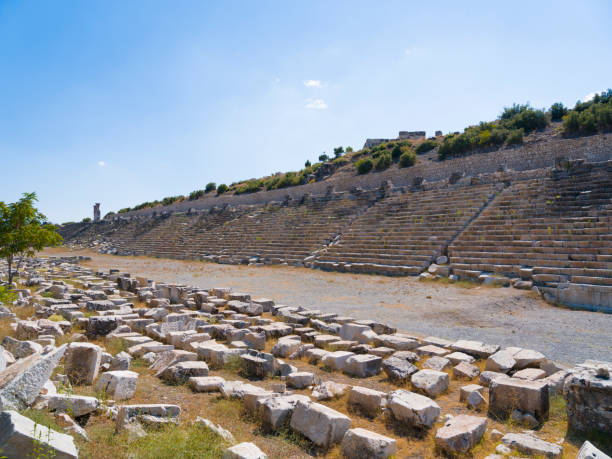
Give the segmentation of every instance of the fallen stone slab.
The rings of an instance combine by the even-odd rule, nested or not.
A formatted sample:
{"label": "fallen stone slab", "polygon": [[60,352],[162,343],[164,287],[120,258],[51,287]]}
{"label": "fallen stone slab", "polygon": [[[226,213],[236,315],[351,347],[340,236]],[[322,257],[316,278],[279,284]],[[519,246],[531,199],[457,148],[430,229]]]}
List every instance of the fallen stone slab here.
{"label": "fallen stone slab", "polygon": [[517,364],[516,360],[513,357],[514,353],[507,350],[501,350],[487,357],[485,369],[491,371],[503,373],[507,373],[513,369]]}
{"label": "fallen stone slab", "polygon": [[428,428],[432,426],[436,419],[440,414],[440,407],[431,399],[425,396],[404,390],[398,390],[390,393],[388,399],[388,405],[396,419],[407,424],[412,427],[421,428]]}
{"label": "fallen stone slab", "polygon": [[186,382],[190,377],[197,377],[208,376],[209,372],[208,366],[205,362],[199,361],[182,361],[184,362],[179,362],[167,368],[160,373],[160,378],[168,382],[175,384],[181,384]]}
{"label": "fallen stone slab", "polygon": [[533,381],[534,380],[542,379],[546,377],[546,371],[536,368],[526,368],[516,372],[511,376],[514,378],[529,380]]}
{"label": "fallen stone slab", "polygon": [[136,404],[134,405],[123,405],[119,407],[116,422],[117,430],[120,431],[129,427],[129,423],[134,423],[140,421],[147,423],[153,423],[156,421],[160,423],[177,422],[181,412],[181,408],[177,405],[165,404]]}
{"label": "fallen stone slab", "polygon": [[102,356],[102,351],[100,347],[91,343],[72,343],[67,347],[64,366],[66,374],[72,384],[81,384],[92,385],[98,374]]}
{"label": "fallen stone slab", "polygon": [[573,373],[565,380],[564,389],[564,397],[566,401],[566,410],[569,427],[577,431],[586,432],[593,430],[612,435],[612,418],[611,414],[612,400],[612,380],[609,370],[601,364],[595,368],[589,368]]}
{"label": "fallen stone slab", "polygon": [[332,369],[332,370],[341,371],[343,370],[349,357],[356,355],[352,352],[344,351],[336,351],[326,354],[322,359],[322,363]]}
{"label": "fallen stone slab", "polygon": [[9,336],[5,336],[2,340],[1,344],[5,350],[9,352],[17,359],[24,358],[34,354],[42,354],[43,349],[42,345],[36,342],[32,341],[21,341],[13,338]]}
{"label": "fallen stone slab", "polygon": [[474,384],[469,384],[460,388],[460,399],[459,399],[461,402],[466,401],[470,393],[476,391],[482,394],[484,390],[484,387],[480,385]]}
{"label": "fallen stone slab", "polygon": [[248,442],[244,442],[233,446],[227,449],[223,454],[222,459],[266,459],[269,457],[261,451],[254,443]]}
{"label": "fallen stone slab", "polygon": [[257,403],[257,411],[261,417],[263,426],[272,431],[276,431],[288,424],[296,405],[300,401],[305,403],[310,401],[308,397],[304,395],[295,394],[291,395],[286,395],[266,397]]}
{"label": "fallen stone slab", "polygon": [[216,376],[208,376],[204,377],[190,377],[188,381],[189,387],[195,392],[220,392],[221,385],[225,382],[224,378]]}
{"label": "fallen stone slab", "polygon": [[373,417],[379,414],[387,405],[387,393],[359,386],[353,386],[349,394],[349,398],[348,403],[351,405],[356,406],[364,413],[369,416]]}
{"label": "fallen stone slab", "polygon": [[100,402],[97,398],[89,396],[58,394],[45,396],[43,397],[47,404],[47,408],[51,411],[63,412],[67,413],[72,417],[77,418],[94,412],[100,407]]}
{"label": "fallen stone slab", "polygon": [[78,459],[78,452],[72,436],[64,434],[35,423],[27,417],[21,415],[15,411],[9,410],[0,413],[0,450],[2,455],[8,459],[19,459],[27,457],[53,457],[57,459]]}
{"label": "fallen stone slab", "polygon": [[436,396],[446,391],[449,386],[449,377],[447,373],[426,369],[425,370],[421,370],[411,376],[411,383],[417,388],[423,391],[428,395],[432,396]]}
{"label": "fallen stone slab", "polygon": [[286,382],[289,387],[296,389],[302,389],[315,384],[315,378],[313,373],[309,372],[296,372],[287,376]]}
{"label": "fallen stone slab", "polygon": [[480,372],[478,368],[474,365],[470,364],[466,362],[461,362],[453,367],[453,374],[454,378],[461,379],[473,379],[479,376]]}
{"label": "fallen stone slab", "polygon": [[341,441],[347,431],[350,427],[351,421],[348,417],[326,406],[312,402],[300,402],[297,403],[291,418],[290,425],[292,429],[304,435],[317,445],[326,449],[332,445]]}
{"label": "fallen stone slab", "polygon": [[66,344],[44,355],[35,354],[12,364],[0,373],[0,409],[5,410],[9,409],[22,410],[33,403],[38,396],[65,352]]}
{"label": "fallen stone slab", "polygon": [[312,393],[312,397],[316,400],[329,400],[343,395],[350,387],[350,386],[344,384],[338,383],[331,381],[325,381],[314,387]]}
{"label": "fallen stone slab", "polygon": [[459,340],[450,346],[453,350],[462,352],[473,356],[479,358],[487,358],[499,350],[500,346],[496,345],[485,344],[481,342],[477,341],[463,340]]}
{"label": "fallen stone slab", "polygon": [[563,448],[559,445],[542,440],[532,434],[520,433],[507,433],[502,439],[502,444],[523,454],[542,456],[550,458],[561,458],[563,453]]}
{"label": "fallen stone slab", "polygon": [[382,359],[383,358],[368,354],[364,354],[362,355],[352,355],[347,359],[343,369],[343,372],[349,375],[360,378],[364,378],[376,375],[381,372]]}
{"label": "fallen stone slab", "polygon": [[138,377],[138,373],[127,370],[115,370],[102,373],[96,385],[96,390],[107,395],[110,398],[116,400],[126,400],[131,398],[134,396],[136,389]]}
{"label": "fallen stone slab", "polygon": [[396,450],[396,440],[362,428],[348,429],[343,439],[341,445],[341,452],[344,458],[349,459],[361,459],[365,458],[372,459],[385,459],[394,454]]}
{"label": "fallen stone slab", "polygon": [[598,449],[589,441],[585,441],[581,447],[577,455],[576,459],[611,459],[610,457]]}
{"label": "fallen stone slab", "polygon": [[235,443],[235,440],[232,434],[227,430],[213,423],[209,420],[198,416],[194,422],[194,424],[209,429],[229,443]]}
{"label": "fallen stone slab", "polygon": [[524,413],[531,413],[539,422],[543,422],[548,418],[549,406],[549,397],[548,386],[545,382],[539,381],[530,381],[511,378],[498,378],[491,382],[489,389],[489,414],[502,419],[506,418],[511,414],[513,410],[517,409]]}
{"label": "fallen stone slab", "polygon": [[451,361],[444,357],[433,356],[427,359],[422,365],[422,369],[429,369],[439,371],[443,371],[449,369],[451,366]]}
{"label": "fallen stone slab", "polygon": [[435,444],[440,448],[449,454],[466,453],[474,447],[480,441],[487,429],[487,419],[483,417],[479,417],[467,415],[458,415],[445,423],[444,426],[438,429],[435,435]]}
{"label": "fallen stone slab", "polygon": [[409,377],[418,371],[417,367],[407,360],[395,356],[391,356],[382,362],[382,368],[389,379],[395,382],[403,382],[407,381]]}
{"label": "fallen stone slab", "polygon": [[409,351],[416,348],[420,346],[418,340],[397,335],[378,335],[374,341],[377,346],[382,346],[392,348],[398,350]]}

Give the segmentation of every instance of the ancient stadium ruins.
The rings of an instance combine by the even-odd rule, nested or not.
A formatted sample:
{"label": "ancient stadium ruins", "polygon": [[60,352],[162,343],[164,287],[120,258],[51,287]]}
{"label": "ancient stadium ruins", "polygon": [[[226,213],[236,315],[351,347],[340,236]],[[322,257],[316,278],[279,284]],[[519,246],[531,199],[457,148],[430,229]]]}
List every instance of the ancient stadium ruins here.
{"label": "ancient stadium ruins", "polygon": [[[612,151],[609,133],[585,138],[556,140],[442,161],[423,154],[417,165],[406,170],[394,169],[357,178],[340,172],[308,185],[245,195],[212,196],[100,218],[100,204],[96,203],[94,221],[62,225],[65,246],[25,260],[14,277],[13,297],[0,308],[0,453],[12,457],[222,457],[226,458],[309,457],[379,458],[396,457],[552,457],[604,458],[612,451],[612,334],[609,327],[612,309]],[[326,297],[348,295],[346,285],[333,289],[323,284],[324,276],[341,276],[370,290],[384,281],[447,288],[454,293],[475,288],[471,328],[464,327],[465,310],[458,310],[455,325],[436,315],[435,296],[425,329],[417,321],[423,310],[388,309],[385,313],[367,299],[355,315],[342,314],[320,293],[308,298],[308,289],[324,291]],[[307,289],[288,288],[282,302],[274,298],[274,285],[254,279],[258,294],[239,288],[238,268],[250,275],[270,269],[284,270],[307,283]],[[527,309],[494,310],[501,322],[482,335],[488,307],[526,301],[546,315],[527,324]],[[567,331],[549,330],[554,316],[569,327]],[[502,328],[524,328],[512,339]],[[144,275],[145,262],[156,267],[155,275]],[[411,296],[410,288],[396,295]]]}

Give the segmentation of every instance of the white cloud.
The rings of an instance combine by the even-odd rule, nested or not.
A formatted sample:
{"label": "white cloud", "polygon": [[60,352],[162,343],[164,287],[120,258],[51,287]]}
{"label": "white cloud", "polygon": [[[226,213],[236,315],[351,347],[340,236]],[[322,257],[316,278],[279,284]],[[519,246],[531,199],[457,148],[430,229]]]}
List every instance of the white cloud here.
{"label": "white cloud", "polygon": [[586,102],[587,102],[593,99],[596,94],[596,92],[591,92],[585,96],[583,101]]}
{"label": "white cloud", "polygon": [[306,104],[305,107],[309,109],[323,110],[327,109],[327,105],[323,99],[308,99]]}
{"label": "white cloud", "polygon": [[321,88],[321,84],[322,85],[320,80],[305,80],[303,84],[307,87],[317,88]]}
{"label": "white cloud", "polygon": [[105,162],[103,161],[99,161],[98,164],[98,166],[103,167],[105,166]]}

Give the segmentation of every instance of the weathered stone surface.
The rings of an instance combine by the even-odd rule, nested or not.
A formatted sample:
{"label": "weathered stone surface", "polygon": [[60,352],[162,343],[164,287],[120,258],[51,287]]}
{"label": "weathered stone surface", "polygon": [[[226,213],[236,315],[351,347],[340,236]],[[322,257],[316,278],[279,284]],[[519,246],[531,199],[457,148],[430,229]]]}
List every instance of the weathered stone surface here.
{"label": "weathered stone surface", "polygon": [[117,430],[122,430],[128,427],[130,423],[134,423],[138,421],[150,423],[156,423],[177,422],[181,412],[181,408],[177,405],[161,404],[138,404],[136,405],[123,405],[119,407],[116,422]]}
{"label": "weathered stone surface", "polygon": [[508,378],[508,375],[501,373],[490,371],[485,371],[480,374],[479,383],[484,386],[489,387],[492,381],[496,380],[497,379],[503,379]]}
{"label": "weathered stone surface", "polygon": [[28,357],[17,362],[8,367],[0,373],[0,409],[4,410],[11,409],[21,410],[33,403],[55,368],[64,354],[67,345],[62,345],[61,347],[45,355],[40,355],[36,354]]}
{"label": "weathered stone surface", "polygon": [[386,407],[387,403],[387,393],[359,386],[353,386],[349,394],[348,404],[356,406],[364,413],[373,417],[377,415],[380,411]]}
{"label": "weathered stone surface", "polygon": [[472,391],[467,397],[467,403],[470,408],[478,410],[483,410],[486,406],[486,401],[484,397],[481,393],[477,391]]}
{"label": "weathered stone surface", "polygon": [[546,372],[543,370],[535,368],[525,368],[527,369],[520,370],[513,374],[512,377],[515,378],[529,380],[536,380],[545,378]]}
{"label": "weathered stone surface", "polygon": [[416,348],[420,346],[420,343],[415,339],[405,337],[397,335],[379,335],[374,342],[378,346],[383,346],[391,348],[398,350],[409,351]]}
{"label": "weathered stone surface", "polygon": [[468,396],[471,392],[476,391],[482,394],[484,390],[484,387],[480,385],[474,384],[469,384],[460,388],[460,401],[466,401]]}
{"label": "weathered stone surface", "polygon": [[414,386],[431,396],[436,396],[447,390],[449,385],[449,377],[447,373],[426,369],[425,370],[421,370],[411,376],[411,381]]}
{"label": "weathered stone surface", "polygon": [[105,336],[109,334],[119,326],[119,320],[117,316],[93,316],[89,318],[86,335],[91,339],[95,338],[98,336]]}
{"label": "weathered stone surface", "polygon": [[65,365],[65,372],[72,384],[84,384],[91,385],[97,377],[102,356],[102,352],[99,346],[89,343],[71,343],[66,350]]}
{"label": "weathered stone surface", "polygon": [[221,437],[226,441],[230,443],[235,443],[235,440],[232,434],[227,430],[213,423],[209,420],[198,416],[194,422],[194,424],[199,426],[204,427],[212,431]]}
{"label": "weathered stone surface", "polygon": [[347,359],[343,369],[344,372],[352,376],[362,378],[373,376],[380,372],[383,358],[368,354],[364,355],[355,355],[351,356]]}
{"label": "weathered stone surface", "polygon": [[341,452],[344,458],[349,459],[361,459],[365,458],[372,459],[385,459],[394,454],[396,450],[396,440],[367,430],[362,428],[355,428],[347,431],[342,441],[341,448]]}
{"label": "weathered stone surface", "polygon": [[513,354],[513,358],[516,362],[516,368],[521,369],[529,367],[538,367],[547,360],[546,359],[545,355],[537,351],[532,350],[528,349],[521,349]]}
{"label": "weathered stone surface", "polygon": [[182,384],[192,377],[197,377],[208,376],[209,369],[206,363],[201,361],[182,361],[184,362],[179,362],[169,367],[162,371],[159,377],[169,382],[177,384]]}
{"label": "weathered stone surface", "polygon": [[132,398],[135,392],[138,378],[138,373],[126,370],[115,370],[102,373],[96,385],[96,390],[107,394],[109,398],[116,400],[124,400]]}
{"label": "weathered stone surface", "polygon": [[392,380],[398,382],[405,382],[410,376],[418,371],[417,367],[408,361],[395,356],[391,356],[382,362],[382,368],[386,375]]}
{"label": "weathered stone surface", "polygon": [[398,390],[390,393],[388,400],[388,405],[396,419],[406,423],[413,427],[422,428],[428,428],[432,426],[436,419],[440,414],[440,407],[431,399],[422,395],[403,390]]}
{"label": "weathered stone surface", "polygon": [[114,370],[129,370],[132,357],[126,352],[122,351],[111,359],[109,370],[113,371]]}
{"label": "weathered stone surface", "polygon": [[462,362],[465,362],[470,364],[475,362],[476,359],[472,356],[464,353],[462,352],[453,352],[451,353],[446,355],[443,357],[447,359],[454,365],[456,365]]}
{"label": "weathered stone surface", "polygon": [[43,346],[41,344],[31,341],[21,341],[8,336],[3,338],[1,345],[8,351],[17,359],[25,358],[31,355],[37,354],[41,354],[43,350]]}
{"label": "weathered stone surface", "polygon": [[227,449],[224,453],[222,457],[224,459],[266,459],[269,457],[261,451],[254,443],[248,442],[244,442],[233,446]]}
{"label": "weathered stone surface", "polygon": [[326,355],[322,358],[322,363],[329,367],[333,370],[342,371],[344,368],[348,359],[355,354],[351,352],[345,351],[337,351],[335,352],[331,352]]}
{"label": "weathered stone surface", "polygon": [[569,427],[578,431],[588,431],[592,430],[612,434],[612,380],[609,372],[602,371],[600,377],[596,368],[591,369],[587,368],[571,375],[565,380],[564,395],[566,402],[566,408]]}
{"label": "weathered stone surface", "polygon": [[423,363],[422,368],[425,369],[429,369],[438,371],[442,371],[451,368],[451,361],[444,357],[433,356],[429,358]]}
{"label": "weathered stone surface", "polygon": [[462,352],[480,358],[486,358],[499,350],[500,345],[493,345],[485,344],[481,342],[477,341],[463,340],[459,340],[450,347],[454,350]]}
{"label": "weathered stone surface", "polygon": [[288,395],[268,397],[264,398],[259,405],[258,410],[262,420],[263,426],[273,431],[277,431],[290,422],[292,413],[299,400],[305,403],[309,402],[309,398],[303,395],[295,394],[293,395]]}
{"label": "weathered stone surface", "polygon": [[99,400],[95,397],[75,395],[59,394],[44,396],[47,406],[50,411],[66,412],[73,417],[78,417],[89,414],[97,410],[100,404]]}
{"label": "weathered stone surface", "polygon": [[14,410],[0,412],[0,450],[6,459],[19,459],[27,457],[41,457],[41,454],[58,459],[78,459],[78,452],[73,439],[70,435],[60,433],[39,424],[35,424],[32,420],[21,415]]}
{"label": "weathered stone surface", "polygon": [[332,445],[341,441],[346,432],[350,428],[351,421],[347,416],[321,404],[310,402],[298,402],[291,417],[290,424],[291,428],[302,434],[311,440],[315,444],[324,448],[328,448]]}
{"label": "weathered stone surface", "polygon": [[453,375],[455,378],[472,379],[476,378],[480,373],[479,369],[474,365],[470,364],[466,362],[461,362],[454,367],[453,368]]}
{"label": "weathered stone surface", "polygon": [[472,449],[480,440],[486,431],[487,427],[487,419],[483,417],[479,417],[466,415],[459,415],[446,422],[435,434],[435,442],[438,447],[451,454],[456,453],[465,453]]}
{"label": "weathered stone surface", "polygon": [[576,458],[577,459],[612,459],[607,455],[594,446],[591,442],[585,441],[581,447]]}
{"label": "weathered stone surface", "polygon": [[542,440],[534,435],[525,433],[508,433],[501,439],[502,443],[512,449],[524,454],[543,456],[550,458],[562,458],[563,448],[559,445]]}
{"label": "weathered stone surface", "polygon": [[312,397],[316,400],[329,400],[335,397],[343,395],[349,388],[350,386],[343,384],[338,383],[331,381],[325,381],[314,387],[312,393]]}
{"label": "weathered stone surface", "polygon": [[225,381],[222,377],[214,376],[208,376],[204,377],[189,377],[188,383],[191,389],[195,392],[220,392],[220,387]]}
{"label": "weathered stone surface", "polygon": [[295,352],[301,344],[300,338],[295,339],[288,337],[282,337],[273,347],[271,352],[274,356],[283,358],[287,357]]}
{"label": "weathered stone surface", "polygon": [[501,350],[488,357],[485,366],[486,370],[491,371],[503,373],[507,373],[515,367],[517,363],[513,357],[513,353],[512,353],[507,350]]}
{"label": "weathered stone surface", "polygon": [[315,381],[314,373],[309,372],[296,372],[287,376],[286,382],[289,387],[297,389],[302,389],[306,387],[314,385]]}
{"label": "weathered stone surface", "polygon": [[510,378],[498,378],[491,382],[489,389],[489,413],[500,418],[507,418],[513,410],[517,409],[525,413],[531,413],[539,422],[543,422],[548,418],[549,404],[549,398],[548,387],[546,383],[541,381],[529,381]]}

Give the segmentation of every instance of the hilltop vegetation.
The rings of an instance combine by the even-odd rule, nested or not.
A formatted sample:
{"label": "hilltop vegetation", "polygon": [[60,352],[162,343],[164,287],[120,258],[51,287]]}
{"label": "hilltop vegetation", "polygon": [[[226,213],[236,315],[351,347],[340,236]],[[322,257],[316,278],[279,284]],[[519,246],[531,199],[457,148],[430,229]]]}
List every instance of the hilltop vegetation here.
{"label": "hilltop vegetation", "polygon": [[[383,171],[391,167],[406,168],[413,166],[418,162],[418,156],[437,149],[437,158],[441,160],[473,153],[493,151],[500,148],[521,145],[529,134],[547,128],[553,123],[556,132],[566,137],[590,135],[612,131],[612,89],[608,89],[586,102],[578,101],[571,110],[558,101],[548,109],[537,109],[528,104],[515,104],[504,108],[498,119],[466,127],[463,132],[451,133],[441,137],[415,141],[393,140],[372,147],[355,151],[350,147],[335,147],[331,156],[324,152],[318,156],[318,162],[306,161],[304,167],[298,171],[278,172],[266,177],[249,179],[228,185],[211,182],[202,189],[192,191],[189,195],[177,195],[121,209],[117,213],[122,213],[172,204],[177,202],[190,201],[213,195],[218,196],[227,193],[237,195],[287,188],[326,179],[341,169],[360,175]],[[112,216],[115,212],[109,212],[105,217]]]}

